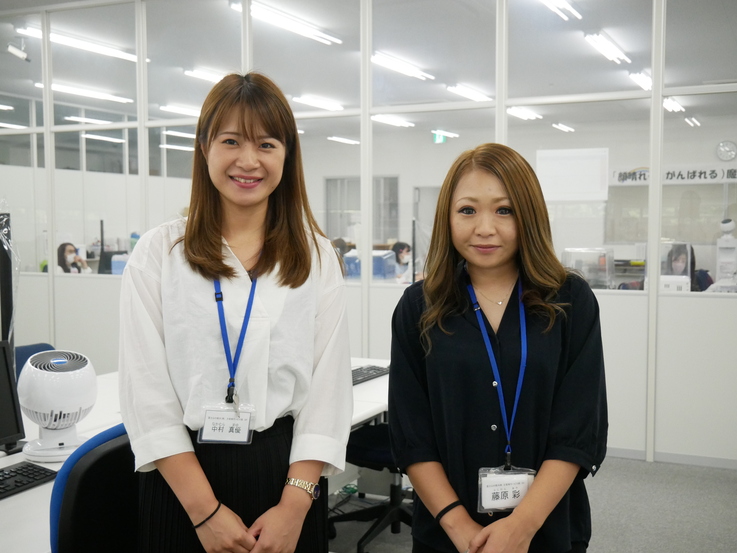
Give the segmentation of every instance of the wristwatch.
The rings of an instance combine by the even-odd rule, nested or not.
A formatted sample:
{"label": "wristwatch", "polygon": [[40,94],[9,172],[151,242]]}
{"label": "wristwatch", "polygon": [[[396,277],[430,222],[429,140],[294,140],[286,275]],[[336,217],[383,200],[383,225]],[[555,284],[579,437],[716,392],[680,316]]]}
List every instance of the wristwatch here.
{"label": "wristwatch", "polygon": [[317,499],[320,495],[320,488],[319,484],[314,483],[306,481],[301,479],[295,478],[287,478],[285,485],[290,485],[295,486],[304,490],[309,493],[313,501]]}

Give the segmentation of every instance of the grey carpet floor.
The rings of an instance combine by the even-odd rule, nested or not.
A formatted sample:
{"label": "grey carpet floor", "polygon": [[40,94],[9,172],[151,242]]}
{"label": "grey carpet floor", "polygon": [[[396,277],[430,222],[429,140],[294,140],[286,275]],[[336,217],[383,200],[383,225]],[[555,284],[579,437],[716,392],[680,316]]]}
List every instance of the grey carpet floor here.
{"label": "grey carpet floor", "polygon": [[[737,553],[737,471],[666,463],[650,463],[630,459],[608,458],[596,477],[586,479],[592,508],[593,534],[589,549],[591,553]],[[344,522],[336,525],[337,535],[330,543],[330,551],[334,553],[355,553],[357,541],[370,526],[370,522]],[[410,529],[403,525],[400,534],[393,534],[387,529],[366,548],[367,553],[409,553],[411,549]],[[375,502],[352,496],[350,502],[341,508],[349,511]]]}

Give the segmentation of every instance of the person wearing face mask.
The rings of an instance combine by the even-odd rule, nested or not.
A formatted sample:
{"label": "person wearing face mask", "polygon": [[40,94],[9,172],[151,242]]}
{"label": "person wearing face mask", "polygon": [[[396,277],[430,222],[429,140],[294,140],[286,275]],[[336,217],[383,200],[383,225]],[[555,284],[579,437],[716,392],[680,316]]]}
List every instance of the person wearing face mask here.
{"label": "person wearing face mask", "polygon": [[92,273],[92,269],[88,265],[86,260],[79,256],[77,252],[77,248],[71,243],[62,243],[57,250],[57,266],[55,270],[57,274],[66,273]]}
{"label": "person wearing face mask", "polygon": [[412,258],[411,251],[411,247],[408,243],[402,242],[397,242],[392,245],[392,250],[395,254],[396,258],[396,277],[401,282],[411,282],[411,265]]}
{"label": "person wearing face mask", "polygon": [[[700,292],[705,290],[714,282],[706,270],[700,269],[696,269],[695,257],[693,247],[682,243],[673,245],[667,256],[666,268],[667,274],[676,275],[685,275],[690,276],[691,284],[691,291]],[[690,264],[689,261],[689,253],[688,248],[690,248]]]}

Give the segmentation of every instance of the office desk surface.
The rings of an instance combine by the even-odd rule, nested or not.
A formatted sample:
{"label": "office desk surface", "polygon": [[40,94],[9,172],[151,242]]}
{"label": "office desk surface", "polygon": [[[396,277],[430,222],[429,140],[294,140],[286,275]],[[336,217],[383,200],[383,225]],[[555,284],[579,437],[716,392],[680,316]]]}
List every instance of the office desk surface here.
{"label": "office desk surface", "polygon": [[[53,482],[49,482],[0,501],[0,548],[3,553],[45,553],[50,551],[49,508]],[[98,393],[96,403],[89,415],[78,424],[78,435],[89,438],[121,421],[118,393],[117,372],[98,376]],[[354,405],[352,424],[356,425],[379,416],[386,411],[388,399],[388,377],[384,376],[353,387]],[[38,426],[24,416],[26,439],[30,440],[38,437]],[[0,468],[25,460],[23,453],[15,455],[0,457]],[[354,358],[351,363],[353,367],[368,364],[386,364],[386,361]],[[62,463],[46,463],[43,465],[58,471],[61,467]]]}

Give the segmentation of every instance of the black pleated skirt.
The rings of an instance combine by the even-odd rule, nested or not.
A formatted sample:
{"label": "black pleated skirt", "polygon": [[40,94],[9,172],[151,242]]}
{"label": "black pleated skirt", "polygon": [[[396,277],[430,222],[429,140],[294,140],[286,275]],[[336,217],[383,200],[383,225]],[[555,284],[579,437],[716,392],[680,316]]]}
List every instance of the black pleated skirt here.
{"label": "black pleated skirt", "polygon": [[[292,417],[285,417],[277,420],[272,427],[262,432],[254,432],[251,445],[213,444],[197,444],[196,432],[190,431],[196,455],[218,499],[242,518],[248,528],[259,516],[279,502],[287,475],[294,422]],[[157,470],[140,474],[138,552],[143,553],[200,553],[204,551],[189,518],[174,494]],[[328,553],[327,524],[327,494],[321,494],[320,498],[314,502],[305,519],[302,531],[295,553]],[[327,482],[322,478],[321,489],[327,490]]]}

